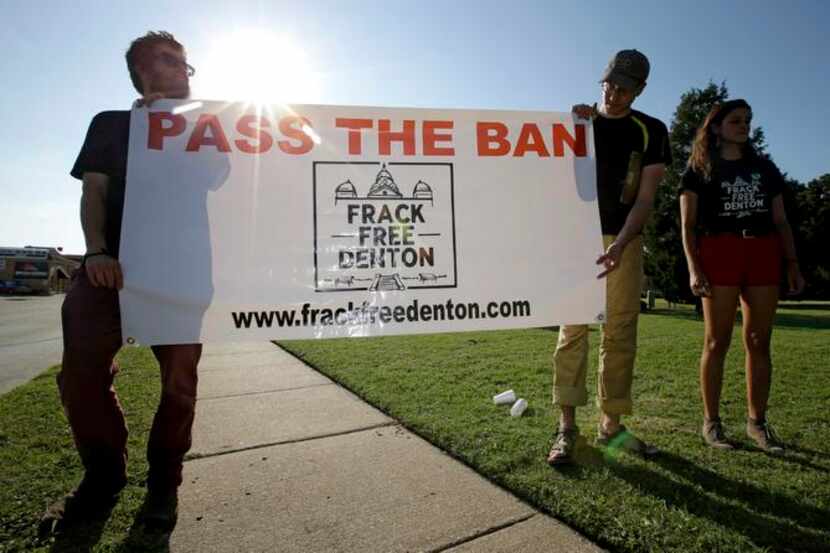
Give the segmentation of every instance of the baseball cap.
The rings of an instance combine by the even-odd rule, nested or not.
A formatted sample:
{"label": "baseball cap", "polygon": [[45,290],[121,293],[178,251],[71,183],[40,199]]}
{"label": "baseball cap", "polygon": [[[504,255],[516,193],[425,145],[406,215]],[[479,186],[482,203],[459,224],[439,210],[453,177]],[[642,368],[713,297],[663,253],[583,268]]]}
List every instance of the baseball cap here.
{"label": "baseball cap", "polygon": [[644,84],[649,74],[650,66],[648,59],[644,54],[635,49],[618,51],[611,59],[600,82],[608,81],[626,88],[635,89]]}

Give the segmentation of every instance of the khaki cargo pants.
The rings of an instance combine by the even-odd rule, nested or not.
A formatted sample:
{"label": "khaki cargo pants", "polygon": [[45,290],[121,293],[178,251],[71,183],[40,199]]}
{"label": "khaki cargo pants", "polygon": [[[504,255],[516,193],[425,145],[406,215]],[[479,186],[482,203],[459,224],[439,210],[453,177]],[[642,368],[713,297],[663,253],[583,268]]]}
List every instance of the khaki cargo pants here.
{"label": "khaki cargo pants", "polygon": [[[605,414],[631,415],[632,406],[631,393],[633,369],[636,352],[637,328],[643,272],[642,237],[638,236],[625,247],[619,267],[606,276],[607,293],[606,322],[601,327],[601,337],[599,358],[597,404]],[[588,361],[588,325],[565,325],[560,328],[557,346],[553,358],[553,402],[558,405],[583,406],[587,404],[586,376]],[[616,238],[612,235],[603,235],[605,248]]]}

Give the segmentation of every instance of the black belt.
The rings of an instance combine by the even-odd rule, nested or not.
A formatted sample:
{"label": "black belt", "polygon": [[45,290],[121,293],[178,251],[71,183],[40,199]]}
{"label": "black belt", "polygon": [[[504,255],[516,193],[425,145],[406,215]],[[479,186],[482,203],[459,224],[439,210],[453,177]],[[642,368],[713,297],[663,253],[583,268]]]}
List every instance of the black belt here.
{"label": "black belt", "polygon": [[755,231],[747,229],[739,229],[741,230],[723,231],[718,232],[714,231],[703,231],[701,234],[705,236],[714,236],[731,235],[743,238],[759,238],[768,236],[772,233],[768,231]]}

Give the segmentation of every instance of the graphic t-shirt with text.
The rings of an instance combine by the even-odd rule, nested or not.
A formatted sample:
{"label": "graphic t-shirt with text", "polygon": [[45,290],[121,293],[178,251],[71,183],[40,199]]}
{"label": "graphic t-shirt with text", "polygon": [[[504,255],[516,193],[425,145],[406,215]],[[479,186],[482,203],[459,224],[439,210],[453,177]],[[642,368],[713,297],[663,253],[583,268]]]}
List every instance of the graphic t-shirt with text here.
{"label": "graphic t-shirt with text", "polygon": [[711,178],[707,180],[691,168],[687,168],[681,180],[681,192],[690,191],[698,194],[698,229],[708,233],[745,232],[754,235],[764,235],[773,231],[772,200],[782,192],[784,185],[783,177],[775,165],[769,160],[743,158],[739,160],[719,160],[713,169]]}

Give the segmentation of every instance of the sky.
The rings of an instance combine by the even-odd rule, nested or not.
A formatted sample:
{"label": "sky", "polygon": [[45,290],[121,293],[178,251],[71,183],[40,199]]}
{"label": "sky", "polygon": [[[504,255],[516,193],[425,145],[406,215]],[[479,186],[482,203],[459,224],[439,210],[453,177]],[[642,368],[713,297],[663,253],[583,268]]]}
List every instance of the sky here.
{"label": "sky", "polygon": [[634,107],[669,124],[682,92],[725,81],[731,97],[745,97],[753,107],[754,123],[763,127],[772,159],[791,177],[804,183],[830,171],[830,102],[826,97],[830,92],[830,2],[819,0],[770,1],[764,0],[583,2],[459,0],[226,1],[126,2],[118,1],[0,0],[4,31],[0,37],[0,73],[3,82],[0,105],[0,246],[62,246],[67,253],[84,253],[85,247],[79,220],[80,182],[68,176],[91,119],[99,110],[128,109],[137,95],[129,80],[123,55],[132,40],[150,30],[168,30],[185,45],[189,62],[198,70],[191,82],[193,98],[230,100],[264,95],[284,102],[401,107],[567,111],[576,103],[592,103],[600,97],[599,79],[614,51],[634,47],[649,56],[652,68],[647,88]]}

